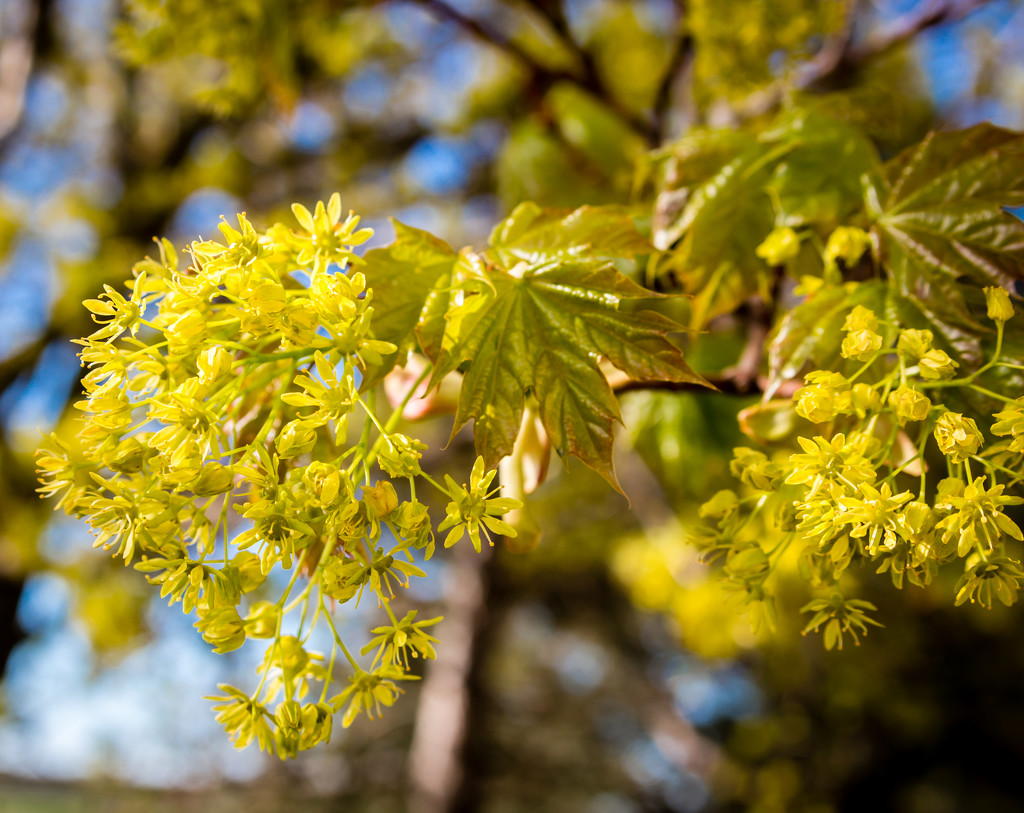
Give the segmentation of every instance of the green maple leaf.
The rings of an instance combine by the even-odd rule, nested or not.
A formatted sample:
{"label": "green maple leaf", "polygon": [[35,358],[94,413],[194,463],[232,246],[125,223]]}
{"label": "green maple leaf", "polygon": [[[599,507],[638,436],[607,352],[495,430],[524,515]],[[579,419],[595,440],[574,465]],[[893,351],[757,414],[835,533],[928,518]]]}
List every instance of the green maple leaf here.
{"label": "green maple leaf", "polygon": [[[433,290],[447,286],[460,256],[445,243],[429,233],[393,220],[397,240],[389,247],[367,251],[362,269],[374,297],[372,329],[375,338],[395,344],[399,348],[396,352],[384,357],[382,364],[365,372],[363,387],[369,387],[381,380],[415,343],[419,326],[427,321],[427,309]],[[422,336],[420,341],[430,345],[429,337]]]}
{"label": "green maple leaf", "polygon": [[960,132],[934,133],[885,164],[880,175],[870,180],[866,190],[867,211],[874,219],[873,233],[877,241],[877,253],[901,295],[919,299],[956,322],[972,324],[960,279],[965,278],[977,284],[1010,286],[1014,280],[1024,278],[1024,224],[1003,207],[1024,205],[1024,136],[984,124]]}
{"label": "green maple leaf", "polygon": [[655,311],[634,309],[636,302],[656,296],[605,264],[581,261],[567,262],[552,261],[536,264],[523,262],[508,270],[497,267],[488,271],[492,290],[481,289],[468,295],[450,311],[434,380],[466,364],[453,433],[473,419],[476,448],[490,467],[512,451],[528,398],[536,398],[539,417],[559,454],[576,456],[618,488],[612,464],[613,427],[620,415],[615,395],[597,363],[600,356],[635,380],[707,383],[689,368],[680,351],[664,337],[680,327]]}
{"label": "green maple leaf", "polygon": [[[536,399],[540,416],[559,454],[577,456],[616,486],[611,457],[614,424],[620,417],[617,401],[597,361],[603,357],[635,380],[707,383],[689,368],[678,349],[664,337],[681,326],[638,303],[660,296],[633,283],[611,264],[651,250],[627,211],[620,207],[584,207],[574,210],[545,209],[524,202],[493,230],[490,248],[481,255],[455,251],[428,233],[396,223],[397,240],[389,247],[368,252],[363,270],[374,295],[374,337],[395,343],[402,354],[416,344],[435,364],[432,383],[458,368],[464,375],[453,433],[473,419],[476,446],[490,468],[512,451],[528,398]],[[375,383],[394,366],[398,353],[367,374],[367,385]]]}
{"label": "green maple leaf", "polygon": [[626,209],[614,206],[583,206],[573,211],[554,209],[543,209],[533,202],[525,202],[517,206],[510,215],[495,228],[490,237],[491,250],[487,252],[488,258],[505,267],[510,267],[519,261],[540,262],[551,260],[613,260],[651,251],[650,245],[637,230]]}
{"label": "green maple leaf", "polygon": [[776,136],[761,141],[748,134],[723,131],[702,131],[685,137],[667,150],[666,180],[659,192],[654,215],[654,241],[663,252],[656,272],[661,278],[676,282],[693,297],[690,326],[699,329],[716,316],[732,311],[750,296],[759,295],[766,301],[770,299],[772,272],[756,254],[756,248],[772,229],[776,218],[767,189],[781,160],[798,147],[798,140]]}
{"label": "green maple leaf", "polygon": [[[382,365],[367,371],[363,387],[374,385],[395,366],[395,362],[417,343],[430,360],[437,360],[453,289],[474,290],[488,285],[482,258],[467,251],[459,253],[430,233],[392,220],[397,240],[385,248],[370,250],[365,256],[365,264],[361,268],[374,295],[373,337],[396,344],[398,351],[385,357]],[[621,207],[585,206],[575,210],[545,209],[528,202],[521,204],[493,230],[490,241],[492,248],[485,255],[488,261],[508,268],[520,261],[578,260],[593,261],[627,258],[650,249],[648,242],[640,235],[627,211]]]}

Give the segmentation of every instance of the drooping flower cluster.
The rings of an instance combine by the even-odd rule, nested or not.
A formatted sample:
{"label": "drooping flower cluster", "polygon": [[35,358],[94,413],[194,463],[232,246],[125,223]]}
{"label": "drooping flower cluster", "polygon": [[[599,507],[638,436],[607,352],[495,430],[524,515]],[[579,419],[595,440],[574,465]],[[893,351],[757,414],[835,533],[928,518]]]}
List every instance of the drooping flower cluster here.
{"label": "drooping flower cluster", "polygon": [[[801,451],[773,456],[751,448],[737,448],[730,470],[744,485],[744,496],[730,490],[717,493],[700,511],[707,524],[695,535],[707,561],[719,559],[729,589],[744,596],[754,621],[776,617],[769,583],[786,550],[798,551],[800,573],[829,597],[813,600],[804,610],[814,615],[804,632],[824,630],[827,648],[840,647],[847,632],[856,641],[874,621],[866,615],[875,609],[869,602],[847,597],[856,582],[846,578],[852,565],[861,562],[890,577],[895,586],[930,584],[942,565],[960,560],[965,572],[956,587],[955,603],[1014,604],[1023,575],[1016,546],[1024,537],[1006,509],[1024,502],[1018,494],[1024,481],[1024,397],[1013,399],[979,385],[982,374],[1002,368],[1023,369],[1019,363],[1002,357],[1004,323],[1013,316],[1013,306],[1003,289],[987,289],[988,316],[996,323],[997,341],[990,362],[957,378],[959,364],[944,350],[935,346],[932,331],[888,325],[884,331],[876,314],[859,304],[847,314],[840,355],[861,365],[852,377],[836,371],[812,371],[794,397],[795,413],[810,422],[820,434],[796,438]],[[965,392],[1003,407],[991,424],[946,407],[944,396]],[[940,465],[947,469],[944,479],[931,473]]]}
{"label": "drooping flower cluster", "polygon": [[[91,523],[97,543],[147,575],[163,596],[197,616],[196,627],[217,653],[237,649],[249,638],[270,640],[254,693],[226,686],[215,710],[240,747],[251,741],[284,757],[330,739],[333,714],[343,708],[346,727],[361,712],[370,717],[395,701],[409,673],[409,657],[433,658],[436,639],[423,630],[441,619],[415,622],[416,610],[398,619],[390,604],[411,579],[425,574],[416,562],[434,553],[434,525],[425,504],[416,499],[416,481],[424,481],[450,501],[443,527],[449,545],[466,531],[478,548],[480,530],[516,534],[500,517],[519,503],[493,497],[492,477],[478,460],[468,486],[437,482],[419,467],[425,444],[395,431],[404,406],[378,416],[373,391],[360,392],[361,375],[397,348],[372,336],[373,299],[352,250],[371,236],[354,215],[343,218],[338,195],[312,212],[294,205],[297,228],[279,224],[260,232],[241,214],[236,227],[221,223],[222,240],[191,243],[184,263],[168,241],[161,242],[159,259],[139,262],[125,296],[113,289],[86,303],[100,327],[82,342],[85,398],[76,405],[86,416],[76,450],[54,437],[38,458],[43,493],[58,498],[58,507]],[[368,592],[385,612],[389,623],[376,627],[364,652],[377,652],[369,666],[362,666],[342,641],[332,617],[345,603],[365,601]],[[327,622],[335,639],[328,658],[307,648],[308,637],[319,621]],[[352,667],[347,689],[331,695],[335,660],[339,651]],[[264,582],[278,568],[288,574],[288,585],[275,595]],[[321,684],[318,700],[304,700],[313,684]]]}

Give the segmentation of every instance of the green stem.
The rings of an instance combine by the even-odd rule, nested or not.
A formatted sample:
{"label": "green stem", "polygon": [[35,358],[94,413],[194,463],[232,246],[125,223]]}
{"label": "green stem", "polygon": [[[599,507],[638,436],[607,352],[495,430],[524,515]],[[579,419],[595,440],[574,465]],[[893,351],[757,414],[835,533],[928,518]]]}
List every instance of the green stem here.
{"label": "green stem", "polygon": [[451,498],[451,495],[448,490],[437,482],[434,478],[424,471],[420,476],[442,493]]}
{"label": "green stem", "polygon": [[[342,640],[335,626],[329,611],[324,606],[324,615],[331,629],[338,647],[342,650],[343,654],[356,672],[360,672],[364,671],[353,657]],[[323,602],[323,598],[321,595],[321,605]]]}

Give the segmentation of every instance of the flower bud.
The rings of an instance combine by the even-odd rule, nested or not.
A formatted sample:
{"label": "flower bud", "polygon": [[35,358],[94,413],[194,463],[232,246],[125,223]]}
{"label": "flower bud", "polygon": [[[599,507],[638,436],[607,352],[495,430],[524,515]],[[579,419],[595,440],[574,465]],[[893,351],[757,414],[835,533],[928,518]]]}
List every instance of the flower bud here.
{"label": "flower bud", "polygon": [[248,593],[258,588],[265,580],[266,576],[262,571],[259,557],[251,551],[241,551],[232,558],[232,563],[239,573],[240,585],[243,593]]}
{"label": "flower bud", "polygon": [[314,461],[307,466],[303,472],[302,480],[318,507],[325,508],[335,505],[339,500],[339,494],[342,499],[347,499],[351,493],[351,487],[347,478],[343,477],[343,473],[334,465],[320,461]]}
{"label": "flower bud", "polygon": [[798,414],[814,423],[824,423],[849,410],[851,405],[849,384],[842,374],[816,371],[805,376],[808,385],[798,390],[795,394],[797,401],[796,410]]}
{"label": "flower bud", "polygon": [[847,334],[841,345],[841,354],[844,358],[867,361],[882,347],[882,337],[878,334],[871,330],[857,330]]}
{"label": "flower bud", "polygon": [[321,742],[328,743],[331,738],[333,726],[333,711],[327,703],[308,703],[303,706],[302,714],[303,718],[302,725],[303,733],[300,742],[300,750],[307,750]]}
{"label": "flower bud", "polygon": [[382,448],[378,456],[378,463],[383,471],[392,477],[415,477],[421,473],[419,461],[427,445],[400,433],[393,433],[386,437]]}
{"label": "flower bud", "polygon": [[918,501],[914,501],[907,504],[898,518],[898,523],[903,534],[909,541],[920,542],[926,541],[935,527],[936,519],[933,510],[928,504]]}
{"label": "flower bud", "polygon": [[941,451],[948,456],[956,463],[961,462],[977,452],[983,442],[983,438],[974,420],[957,413],[947,412],[938,419],[934,431],[934,436]]}
{"label": "flower bud", "polygon": [[901,386],[889,395],[889,404],[895,411],[900,426],[904,426],[908,421],[921,421],[926,419],[932,406],[928,397],[907,386]]}
{"label": "flower bud", "polygon": [[955,501],[961,498],[965,489],[965,485],[963,481],[957,478],[949,477],[940,481],[937,487],[937,492],[934,503],[936,509],[946,511],[955,509]]}
{"label": "flower bud", "polygon": [[829,236],[824,252],[824,259],[828,265],[835,265],[839,260],[847,267],[852,267],[857,263],[870,246],[870,239],[867,233],[861,229],[853,227],[838,227]]}
{"label": "flower bud", "polygon": [[197,362],[200,381],[204,384],[211,384],[230,370],[232,363],[231,355],[220,345],[208,348],[199,355]]}
{"label": "flower bud", "polygon": [[876,316],[872,310],[858,304],[847,316],[843,326],[843,330],[855,332],[860,331],[877,331],[878,321]]}
{"label": "flower bud", "polygon": [[760,490],[771,490],[774,477],[778,474],[774,466],[763,452],[746,447],[738,447],[733,450],[733,459],[730,463],[730,472],[747,485]]}
{"label": "flower bud", "polygon": [[359,583],[349,584],[345,570],[346,560],[339,557],[334,557],[323,571],[322,578],[323,591],[330,597],[341,602],[347,601],[355,595],[359,587]]}
{"label": "flower bud", "polygon": [[399,502],[394,488],[390,481],[377,482],[372,488],[364,489],[363,500],[372,516],[378,518],[387,517],[397,509]]}
{"label": "flower bud", "polygon": [[290,729],[301,729],[303,716],[301,706],[299,702],[294,700],[286,700],[279,704],[275,713],[275,721],[279,727]]}
{"label": "flower bud", "polygon": [[988,317],[994,321],[999,322],[1005,322],[1014,316],[1014,308],[1012,303],[1006,290],[1000,287],[987,287],[984,289],[986,300]]}
{"label": "flower bud", "polygon": [[233,470],[216,462],[208,462],[201,471],[198,479],[193,487],[194,494],[201,497],[208,497],[227,492],[231,490],[234,484],[235,475]]}
{"label": "flower bud", "polygon": [[256,638],[270,638],[274,636],[277,630],[280,611],[276,605],[269,601],[261,601],[254,604],[245,620],[245,626],[248,637]]}
{"label": "flower bud", "polygon": [[303,647],[301,642],[297,637],[289,635],[280,638],[279,651],[278,655],[280,666],[287,676],[296,676],[304,671],[309,661],[309,656]]}
{"label": "flower bud", "polygon": [[958,364],[950,358],[945,351],[933,349],[924,354],[920,359],[919,368],[921,377],[926,380],[936,380],[952,378]]}
{"label": "flower bud", "polygon": [[870,385],[863,383],[856,383],[851,390],[851,403],[857,415],[862,418],[869,414],[876,412],[881,407],[881,395],[875,388]]}
{"label": "flower bud", "polygon": [[800,238],[792,228],[786,227],[781,227],[773,230],[763,242],[759,244],[755,250],[756,255],[771,266],[781,266],[798,255],[800,247]]}
{"label": "flower bud", "polygon": [[141,470],[143,463],[149,452],[148,448],[135,436],[122,438],[113,451],[104,456],[103,461],[105,465],[116,471],[127,474],[135,473]]}
{"label": "flower bud", "polygon": [[310,451],[316,442],[316,431],[307,423],[300,420],[294,420],[286,425],[275,441],[276,451],[282,459],[293,458]]}
{"label": "flower bud", "polygon": [[915,363],[931,349],[931,343],[933,339],[933,333],[929,330],[908,329],[901,332],[897,344],[897,351],[908,361]]}
{"label": "flower bud", "polygon": [[701,505],[699,509],[699,516],[703,518],[722,518],[726,517],[736,510],[738,503],[737,495],[732,491],[728,489],[724,489],[717,492],[712,498]]}
{"label": "flower bud", "polygon": [[201,632],[204,640],[213,645],[215,653],[222,654],[237,649],[244,643],[246,636],[243,622],[234,606],[227,606],[218,608],[207,612],[195,623],[195,627]]}

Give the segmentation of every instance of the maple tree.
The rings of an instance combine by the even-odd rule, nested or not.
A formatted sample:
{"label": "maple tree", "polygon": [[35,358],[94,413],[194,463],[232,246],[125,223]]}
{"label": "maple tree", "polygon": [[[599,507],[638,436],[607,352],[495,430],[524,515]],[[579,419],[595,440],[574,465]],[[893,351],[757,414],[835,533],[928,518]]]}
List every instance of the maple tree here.
{"label": "maple tree", "polygon": [[[443,2],[418,3],[506,55],[543,108],[514,132],[503,156],[508,206],[484,242],[457,250],[428,230],[396,221],[391,245],[362,250],[372,233],[330,188],[280,218],[227,213],[217,239],[159,242],[125,287],[112,284],[84,303],[96,323],[81,344],[84,424],[54,434],[37,458],[43,492],[92,526],[97,541],[194,617],[197,631],[220,654],[263,640],[266,652],[251,686],[224,685],[214,704],[219,720],[234,740],[290,757],[331,740],[333,728],[385,713],[445,645],[445,626],[407,606],[406,590],[441,547],[496,544],[541,557],[552,531],[536,519],[551,458],[579,460],[561,480],[599,474],[611,499],[639,497],[615,472],[615,435],[640,451],[681,522],[602,552],[633,602],[673,619],[687,645],[789,651],[801,632],[834,650],[888,635],[887,615],[913,588],[949,605],[1014,606],[1021,582],[1019,513],[1024,475],[1024,335],[1018,308],[1024,253],[1022,135],[987,123],[959,130],[922,127],[903,106],[902,89],[871,80],[836,91],[828,82],[887,58],[913,35],[963,13],[953,2],[870,37],[854,37],[844,3],[768,3],[746,49],[709,4],[695,1],[642,91],[632,92],[626,72],[607,74],[575,42],[558,3],[533,9],[567,49],[564,67],[526,36],[509,36]],[[230,118],[265,94],[283,108],[295,104],[309,73],[345,72],[318,23],[332,15],[330,2],[296,10],[267,62],[253,45],[277,30],[276,4],[217,8],[137,2],[121,25],[122,50],[144,70],[178,70],[184,46],[225,66],[206,86],[186,85],[184,102]],[[683,549],[696,550],[715,578],[700,589],[752,630],[705,644],[692,632],[709,618],[690,611],[674,574]],[[690,54],[697,114],[672,130],[673,82]],[[329,36],[386,55],[388,43],[351,34],[372,28],[361,7]],[[449,444],[472,433],[471,459],[437,453],[444,439],[416,418],[443,415]],[[381,612],[361,642],[342,621],[368,604]],[[728,103],[728,127],[709,124],[714,102]]]}

